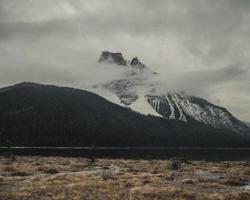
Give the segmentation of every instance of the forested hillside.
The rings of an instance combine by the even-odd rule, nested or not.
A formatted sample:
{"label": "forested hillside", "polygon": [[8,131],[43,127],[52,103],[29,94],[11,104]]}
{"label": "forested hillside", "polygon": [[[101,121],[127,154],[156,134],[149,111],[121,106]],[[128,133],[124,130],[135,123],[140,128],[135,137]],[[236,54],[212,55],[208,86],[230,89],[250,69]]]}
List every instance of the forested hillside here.
{"label": "forested hillside", "polygon": [[168,120],[152,116],[147,116],[139,114],[127,108],[116,105],[93,93],[78,89],[44,85],[32,83],[23,83],[0,89],[0,126],[1,136],[0,145],[6,145],[8,142],[15,146],[89,146],[93,145],[98,146],[202,146],[215,146],[219,147],[232,146],[250,146],[249,139],[228,130],[215,129],[196,122],[185,123],[180,121]]}

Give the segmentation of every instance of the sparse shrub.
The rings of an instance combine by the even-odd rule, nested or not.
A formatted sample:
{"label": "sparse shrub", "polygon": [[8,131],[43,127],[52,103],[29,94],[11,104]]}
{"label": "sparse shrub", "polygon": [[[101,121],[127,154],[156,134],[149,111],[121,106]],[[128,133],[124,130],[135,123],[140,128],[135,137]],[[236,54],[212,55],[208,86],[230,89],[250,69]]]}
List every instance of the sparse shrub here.
{"label": "sparse shrub", "polygon": [[7,172],[12,172],[17,170],[13,167],[11,166],[6,166],[3,170]]}
{"label": "sparse shrub", "polygon": [[184,184],[194,184],[194,181],[191,179],[183,179],[182,182]]}
{"label": "sparse shrub", "polygon": [[44,172],[48,169],[47,168],[40,166],[38,168],[37,166],[37,171]]}
{"label": "sparse shrub", "polygon": [[91,148],[89,159],[89,163],[93,164],[94,163],[96,159],[95,158],[95,150],[96,148],[94,144],[93,145],[92,143]]}
{"label": "sparse shrub", "polygon": [[241,165],[245,166],[250,167],[250,161],[248,160],[243,164]]}
{"label": "sparse shrub", "polygon": [[96,160],[94,156],[91,156],[89,159],[89,163],[91,163],[91,164],[95,163]]}
{"label": "sparse shrub", "polygon": [[167,167],[167,168],[171,170],[177,170],[181,168],[181,162],[180,161],[176,159],[172,159],[172,161],[171,159]]}
{"label": "sparse shrub", "polygon": [[102,169],[106,170],[110,169],[109,166],[103,166]]}
{"label": "sparse shrub", "polygon": [[60,172],[56,169],[54,168],[53,168],[46,170],[45,173],[50,174],[55,174]]}
{"label": "sparse shrub", "polygon": [[239,179],[231,178],[226,180],[225,180],[224,184],[230,186],[243,186],[247,185],[247,181],[242,179]]}
{"label": "sparse shrub", "polygon": [[192,162],[185,156],[182,157],[178,160],[182,163],[188,164],[192,164]]}
{"label": "sparse shrub", "polygon": [[163,178],[168,181],[173,181],[174,179],[175,178],[171,175],[168,175]]}
{"label": "sparse shrub", "polygon": [[226,168],[230,168],[230,163],[228,162],[226,162],[225,165]]}
{"label": "sparse shrub", "polygon": [[8,159],[13,162],[17,160],[16,159],[15,155],[11,152],[6,152],[3,154],[4,158]]}
{"label": "sparse shrub", "polygon": [[154,169],[150,171],[152,175],[153,174],[158,174],[160,172],[156,169]]}
{"label": "sparse shrub", "polygon": [[102,179],[105,181],[109,179],[113,179],[113,176],[111,172],[109,171],[104,171],[102,174]]}
{"label": "sparse shrub", "polygon": [[132,183],[128,181],[128,182],[125,183],[125,187],[128,188],[130,188],[134,185]]}
{"label": "sparse shrub", "polygon": [[11,176],[28,176],[29,174],[25,172],[21,171],[17,171],[12,173],[11,172]]}
{"label": "sparse shrub", "polygon": [[250,168],[249,170],[248,168],[244,170],[243,173],[244,175],[249,176],[250,176]]}
{"label": "sparse shrub", "polygon": [[94,156],[92,158],[92,156],[88,158],[87,161],[87,166],[93,166],[95,164],[96,160]]}

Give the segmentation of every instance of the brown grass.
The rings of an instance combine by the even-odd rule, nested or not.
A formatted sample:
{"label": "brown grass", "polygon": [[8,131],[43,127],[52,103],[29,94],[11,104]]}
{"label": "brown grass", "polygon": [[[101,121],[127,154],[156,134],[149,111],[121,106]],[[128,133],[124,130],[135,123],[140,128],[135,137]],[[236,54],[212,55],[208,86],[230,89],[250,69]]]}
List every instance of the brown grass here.
{"label": "brown grass", "polygon": [[[92,199],[97,200],[145,200],[149,199],[158,200],[162,199],[181,200],[246,200],[250,199],[250,191],[245,185],[250,182],[249,167],[248,163],[242,162],[217,163],[213,162],[198,161],[186,162],[179,160],[152,160],[96,159],[94,164],[87,159],[80,158],[46,157],[16,157],[16,160],[9,162],[6,158],[0,157],[0,200],[19,200],[23,199],[27,200],[40,199],[84,199],[88,200]],[[178,162],[177,168],[175,168],[175,162]]]}

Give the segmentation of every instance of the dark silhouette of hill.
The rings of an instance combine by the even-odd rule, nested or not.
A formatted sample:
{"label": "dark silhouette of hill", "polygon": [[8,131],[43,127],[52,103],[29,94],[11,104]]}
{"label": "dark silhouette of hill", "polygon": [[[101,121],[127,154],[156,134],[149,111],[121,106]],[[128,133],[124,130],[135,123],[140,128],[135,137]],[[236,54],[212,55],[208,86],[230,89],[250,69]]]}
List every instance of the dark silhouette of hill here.
{"label": "dark silhouette of hill", "polygon": [[149,116],[142,115],[127,108],[116,105],[93,93],[84,90],[31,83],[21,83],[16,85],[0,89],[0,145],[6,145],[6,143],[10,143],[15,146],[116,146],[175,146],[216,147],[243,147],[250,146],[249,139],[241,135],[228,130],[217,129],[195,122],[184,123],[184,122]]}

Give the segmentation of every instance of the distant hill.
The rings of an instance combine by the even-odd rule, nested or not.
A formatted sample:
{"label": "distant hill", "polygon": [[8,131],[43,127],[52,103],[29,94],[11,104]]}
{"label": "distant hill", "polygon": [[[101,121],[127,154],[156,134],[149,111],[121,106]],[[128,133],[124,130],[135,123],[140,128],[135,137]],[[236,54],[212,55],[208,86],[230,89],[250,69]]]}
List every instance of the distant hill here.
{"label": "distant hill", "polygon": [[84,90],[31,83],[22,83],[0,89],[0,145],[6,145],[7,141],[16,146],[89,146],[93,145],[100,146],[184,146],[215,147],[250,146],[250,140],[248,138],[229,130],[217,129],[197,122],[187,123],[177,120],[170,120],[160,117],[142,115],[130,109],[114,104],[95,94]]}

